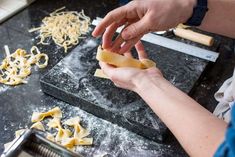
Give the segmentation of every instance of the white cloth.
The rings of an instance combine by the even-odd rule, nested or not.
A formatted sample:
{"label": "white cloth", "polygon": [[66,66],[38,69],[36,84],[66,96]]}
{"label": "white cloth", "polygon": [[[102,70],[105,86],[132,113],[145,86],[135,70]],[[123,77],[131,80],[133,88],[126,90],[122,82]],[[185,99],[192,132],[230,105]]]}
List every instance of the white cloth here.
{"label": "white cloth", "polygon": [[213,113],[215,115],[221,119],[222,119],[227,122],[229,122],[231,118],[231,109],[234,103],[235,97],[235,70],[234,68],[234,72],[232,77],[226,80],[220,88],[215,94],[215,99],[219,102]]}

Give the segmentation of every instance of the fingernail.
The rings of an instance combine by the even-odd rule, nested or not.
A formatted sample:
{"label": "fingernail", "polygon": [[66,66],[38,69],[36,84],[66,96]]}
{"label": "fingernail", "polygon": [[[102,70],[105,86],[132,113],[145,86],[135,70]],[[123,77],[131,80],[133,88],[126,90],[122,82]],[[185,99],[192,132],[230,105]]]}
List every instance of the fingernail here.
{"label": "fingernail", "polygon": [[94,37],[98,37],[94,31],[93,30],[92,35]]}

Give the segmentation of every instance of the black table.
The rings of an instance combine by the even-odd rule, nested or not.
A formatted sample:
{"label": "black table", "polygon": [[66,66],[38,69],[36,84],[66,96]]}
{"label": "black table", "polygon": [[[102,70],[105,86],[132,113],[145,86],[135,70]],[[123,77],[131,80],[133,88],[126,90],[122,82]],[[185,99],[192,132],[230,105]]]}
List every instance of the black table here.
{"label": "black table", "polygon": [[[38,46],[42,51],[48,54],[50,59],[48,68],[44,69],[33,68],[32,74],[28,79],[28,84],[12,87],[0,85],[0,114],[2,118],[0,122],[0,154],[3,150],[3,144],[12,140],[14,135],[14,131],[31,125],[30,118],[33,111],[38,111],[47,110],[55,106],[60,106],[65,116],[65,118],[77,115],[82,118],[82,124],[90,129],[91,133],[94,138],[94,147],[79,147],[77,150],[86,156],[110,154],[108,156],[187,156],[173,136],[169,135],[167,140],[162,144],[151,141],[109,122],[98,118],[88,113],[61,101],[58,100],[43,93],[39,82],[40,78],[66,55],[63,50],[52,43],[50,46]],[[92,1],[92,8],[89,1],[65,0],[53,0],[49,1],[43,0],[39,0],[7,21],[0,25],[0,34],[1,38],[0,43],[0,48],[1,52],[4,52],[3,47],[5,45],[9,45],[11,51],[21,48],[28,50],[38,42],[35,39],[35,34],[31,34],[27,32],[29,28],[39,26],[42,19],[44,17],[56,9],[66,5],[68,10],[79,10],[84,9],[86,14],[93,18],[97,16],[103,17],[108,11],[114,8],[118,5],[115,1],[105,0]],[[221,85],[222,81],[232,73],[231,69],[234,64],[233,46],[233,42],[231,39],[223,38],[222,45],[219,52],[224,52],[216,64],[211,64],[208,68],[209,72],[205,75],[191,93],[191,96],[204,104],[209,104],[208,102],[212,103],[206,107],[212,111],[216,103],[212,97],[212,93]],[[216,77],[218,72],[222,72],[220,77]],[[206,100],[201,98],[206,96],[205,95],[209,95]],[[3,57],[3,53],[0,53],[1,60]]]}

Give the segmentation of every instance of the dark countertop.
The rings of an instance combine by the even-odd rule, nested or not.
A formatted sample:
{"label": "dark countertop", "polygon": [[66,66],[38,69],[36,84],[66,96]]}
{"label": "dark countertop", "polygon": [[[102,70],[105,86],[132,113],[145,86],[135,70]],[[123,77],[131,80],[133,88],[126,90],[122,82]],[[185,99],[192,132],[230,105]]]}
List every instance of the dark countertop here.
{"label": "dark countertop", "polygon": [[[109,154],[108,156],[187,156],[173,136],[169,135],[167,141],[162,144],[151,141],[107,121],[98,118],[90,114],[68,104],[58,100],[43,93],[39,81],[40,78],[66,55],[62,49],[52,44],[49,46],[38,46],[42,51],[48,54],[50,59],[49,66],[45,69],[34,68],[31,76],[27,79],[29,83],[13,87],[0,85],[0,114],[2,118],[0,125],[0,154],[3,150],[3,144],[12,140],[16,129],[28,127],[31,125],[30,118],[33,111],[44,111],[55,106],[60,106],[66,118],[77,115],[81,117],[83,125],[89,128],[94,139],[94,147],[80,147],[76,150],[87,156],[99,156]],[[68,10],[79,10],[84,9],[86,14],[92,18],[98,16],[102,17],[110,10],[119,5],[115,1],[105,0],[98,0],[91,3],[85,0],[76,1],[78,0],[53,0],[49,1],[43,0],[39,0],[7,21],[0,25],[0,51],[4,52],[3,46],[8,45],[11,51],[21,48],[28,50],[38,42],[35,40],[36,34],[28,33],[28,29],[39,26],[42,19],[52,11],[65,5]],[[207,66],[206,71],[198,84],[190,94],[195,99],[211,111],[215,108],[216,103],[213,97],[213,93],[217,90],[224,80],[231,76],[233,68],[235,64],[234,53],[234,41],[227,38],[222,38],[221,45],[219,49],[221,56],[215,64],[211,63]],[[4,53],[0,53],[0,58],[2,59]]]}

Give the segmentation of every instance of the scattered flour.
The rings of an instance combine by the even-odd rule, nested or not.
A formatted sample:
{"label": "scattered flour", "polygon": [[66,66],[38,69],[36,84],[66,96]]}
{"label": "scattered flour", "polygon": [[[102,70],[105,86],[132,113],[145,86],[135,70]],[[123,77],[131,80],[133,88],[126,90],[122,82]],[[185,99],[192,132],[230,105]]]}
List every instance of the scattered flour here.
{"label": "scattered flour", "polygon": [[4,92],[8,89],[9,89],[9,86],[4,85],[0,85],[0,94]]}

